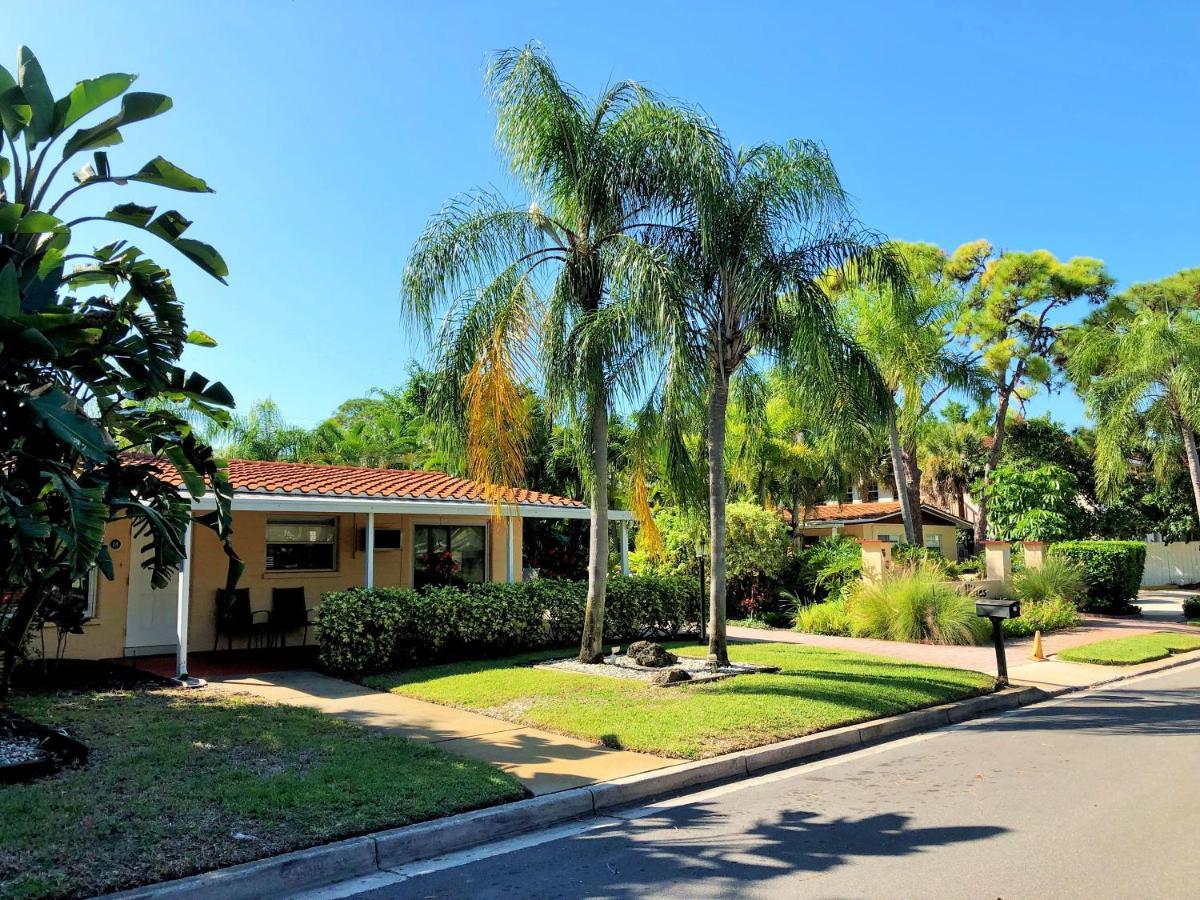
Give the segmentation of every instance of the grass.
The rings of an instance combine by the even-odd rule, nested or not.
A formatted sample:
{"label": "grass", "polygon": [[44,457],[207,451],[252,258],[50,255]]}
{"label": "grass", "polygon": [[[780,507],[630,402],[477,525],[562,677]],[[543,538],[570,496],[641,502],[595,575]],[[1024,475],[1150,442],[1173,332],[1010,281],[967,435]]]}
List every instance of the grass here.
{"label": "grass", "polygon": [[1167,632],[1157,632],[1152,634],[1103,640],[1064,650],[1055,655],[1057,659],[1075,662],[1105,665],[1131,665],[1164,659],[1173,654],[1200,650],[1200,636]]}
{"label": "grass", "polygon": [[[415,698],[478,711],[521,724],[604,743],[608,746],[690,759],[707,757],[987,692],[993,688],[993,678],[974,672],[911,664],[857,653],[778,643],[730,646],[730,656],[736,661],[780,666],[780,673],[747,675],[712,683],[663,688],[628,680],[532,668],[531,663],[564,654],[543,652],[494,661],[450,664],[400,672],[368,679],[369,685]],[[707,649],[694,644],[670,644],[677,654],[704,656]]]}
{"label": "grass", "polygon": [[40,695],[13,698],[13,710],[46,724],[67,727],[91,749],[89,765],[34,782],[0,788],[0,897],[85,896],[181,876],[391,826],[397,826],[519,798],[524,794],[516,780],[485,764],[452,756],[426,745],[376,733],[311,710],[267,704],[247,697],[162,690]]}

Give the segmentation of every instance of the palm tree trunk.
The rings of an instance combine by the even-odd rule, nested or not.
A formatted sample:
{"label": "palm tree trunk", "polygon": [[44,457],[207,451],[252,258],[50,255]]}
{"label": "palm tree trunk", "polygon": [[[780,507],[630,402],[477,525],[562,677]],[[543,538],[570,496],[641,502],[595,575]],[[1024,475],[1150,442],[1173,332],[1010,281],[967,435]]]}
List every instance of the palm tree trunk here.
{"label": "palm tree trunk", "polygon": [[801,530],[802,512],[802,505],[798,495],[793,495],[790,510],[791,515],[792,537],[796,550],[799,551],[803,549],[803,535]]}
{"label": "palm tree trunk", "polygon": [[1198,452],[1196,435],[1192,428],[1185,423],[1181,429],[1184,444],[1188,470],[1192,487],[1197,516],[1200,520],[1200,452]]}
{"label": "palm tree trunk", "polygon": [[912,545],[915,541],[914,536],[913,519],[909,493],[906,481],[899,435],[895,420],[894,403],[888,414],[888,432],[891,463],[895,482],[900,502],[906,542]]}
{"label": "palm tree trunk", "polygon": [[719,665],[729,665],[726,634],[726,492],[724,462],[728,382],[724,372],[715,375],[709,399],[708,422],[708,459],[710,535],[710,571],[709,658],[715,658]]}
{"label": "palm tree trunk", "polygon": [[903,447],[901,455],[904,468],[909,500],[909,505],[912,515],[913,543],[918,546],[924,545],[921,485],[921,472],[918,465],[916,447]]}
{"label": "palm tree trunk", "polygon": [[608,492],[608,437],[609,425],[606,393],[602,392],[601,396],[596,399],[591,421],[590,449],[592,472],[588,573],[588,589],[579,661],[586,663],[598,663],[604,659],[603,636],[609,549]]}
{"label": "palm tree trunk", "polygon": [[975,541],[978,543],[986,540],[988,535],[987,504],[986,492],[992,474],[999,466],[1004,438],[1006,434],[1006,418],[1012,392],[1001,390],[993,431],[993,441],[991,450],[985,463],[980,494],[977,499],[978,513],[975,525]]}

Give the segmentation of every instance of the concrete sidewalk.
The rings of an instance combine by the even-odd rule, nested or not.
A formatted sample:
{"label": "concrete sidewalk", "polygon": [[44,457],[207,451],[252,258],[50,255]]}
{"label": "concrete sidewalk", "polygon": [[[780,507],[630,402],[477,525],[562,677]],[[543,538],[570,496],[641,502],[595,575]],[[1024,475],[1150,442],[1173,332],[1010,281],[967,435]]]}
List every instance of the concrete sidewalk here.
{"label": "concrete sidewalk", "polygon": [[[1181,616],[1181,597],[1190,592],[1146,591],[1139,594],[1138,602],[1145,605],[1147,612],[1142,618],[1124,618],[1084,615],[1079,627],[1044,635],[1043,650],[1049,661],[1035,661],[1032,657],[1032,637],[1006,640],[1006,659],[1010,680],[1015,684],[1026,684],[1046,689],[1093,686],[1118,676],[1130,676],[1162,666],[1160,662],[1118,667],[1059,662],[1052,657],[1063,650],[1101,640],[1164,631],[1177,631],[1195,634],[1199,630],[1183,623]],[[992,675],[998,674],[993,646],[958,646],[906,643],[883,640],[808,634],[782,629],[753,629],[730,626],[728,637],[737,641],[791,643],[874,654],[924,664],[974,670]]]}
{"label": "concrete sidewalk", "polygon": [[679,760],[626,751],[622,751],[493,718],[476,713],[378,691],[308,670],[218,678],[209,684],[218,691],[251,694],[272,702],[305,707],[414,740],[427,741],[449,752],[487,762],[514,776],[535,796],[678,765]]}

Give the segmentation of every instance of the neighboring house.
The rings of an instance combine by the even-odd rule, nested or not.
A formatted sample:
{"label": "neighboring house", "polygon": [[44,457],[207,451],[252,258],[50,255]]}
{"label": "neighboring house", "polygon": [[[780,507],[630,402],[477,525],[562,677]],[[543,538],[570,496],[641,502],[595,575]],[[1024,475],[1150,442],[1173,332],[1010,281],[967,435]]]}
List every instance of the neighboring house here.
{"label": "neighboring house", "polygon": [[[835,501],[816,506],[807,513],[799,532],[808,544],[821,538],[840,534],[864,540],[886,540],[897,544],[903,541],[904,529],[900,502],[889,498],[864,502],[859,501],[839,503]],[[921,504],[925,546],[940,551],[943,556],[952,561],[958,560],[957,530],[971,527],[968,522],[934,506]],[[785,510],[785,519],[790,522],[790,515]]]}
{"label": "neighboring house", "polygon": [[[590,510],[578,501],[523,489],[503,489],[498,505],[481,484],[436,472],[387,470],[277,462],[231,460],[227,471],[233,488],[233,545],[246,566],[238,586],[249,590],[252,610],[271,610],[273,588],[302,587],[307,607],[319,607],[322,593],[363,585],[412,587],[437,582],[520,581],[522,576],[523,518],[587,518]],[[163,590],[152,589],[148,572],[140,564],[144,539],[132,535],[129,521],[116,521],[105,529],[115,577],[111,581],[94,572],[85,585],[91,617],[82,634],[69,638],[68,655],[87,659],[178,653],[180,672],[186,672],[186,651],[211,650],[215,645],[217,594],[225,585],[227,562],[217,537],[206,527],[191,527],[187,537],[189,558],[182,572]],[[609,517],[620,525],[622,570],[627,571],[629,512],[613,510]],[[192,504],[197,515],[214,509],[211,497]],[[183,486],[172,468],[164,465],[164,476]],[[303,631],[288,635],[288,644],[299,644]]]}

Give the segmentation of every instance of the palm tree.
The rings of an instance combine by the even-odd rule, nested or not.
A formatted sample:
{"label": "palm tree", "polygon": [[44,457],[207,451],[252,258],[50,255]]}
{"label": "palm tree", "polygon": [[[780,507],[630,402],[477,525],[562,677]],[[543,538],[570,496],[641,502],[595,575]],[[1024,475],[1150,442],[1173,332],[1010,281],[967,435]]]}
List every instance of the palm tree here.
{"label": "palm tree", "polygon": [[[1200,429],[1200,269],[1191,269],[1154,283],[1137,284],[1093,314],[1071,335],[1067,371],[1083,395],[1087,409],[1096,424],[1095,455],[1098,494],[1106,498],[1114,498],[1127,477],[1131,450],[1138,444],[1168,448],[1182,446],[1182,455],[1190,478],[1196,510],[1200,517],[1200,456],[1197,449],[1197,433]],[[1158,453],[1155,462],[1158,475],[1167,475],[1174,453]]]}
{"label": "palm tree", "polygon": [[966,519],[966,495],[983,471],[984,445],[982,436],[977,428],[965,421],[939,421],[929,423],[922,429],[920,444],[920,465],[922,488],[944,501],[955,500],[957,517]]}
{"label": "palm tree", "polygon": [[940,400],[950,391],[980,394],[987,388],[974,358],[956,347],[959,341],[953,330],[964,306],[961,295],[945,272],[946,254],[933,244],[896,242],[894,248],[907,264],[911,285],[899,292],[887,286],[832,285],[844,322],[879,370],[890,398],[885,425],[894,481],[899,496],[907,543],[919,546],[924,544],[921,508],[921,476],[917,451],[919,427]]}
{"label": "palm tree", "polygon": [[487,82],[497,117],[497,144],[534,202],[517,208],[484,191],[452,202],[433,218],[414,248],[403,276],[402,302],[406,316],[432,331],[435,313],[445,313],[436,351],[439,381],[431,400],[444,419],[462,424],[468,471],[488,484],[520,484],[529,428],[522,385],[541,380],[552,408],[565,413],[586,434],[584,468],[591,494],[587,605],[579,659],[590,662],[602,660],[609,531],[608,415],[615,395],[640,390],[639,349],[645,341],[631,302],[653,304],[668,274],[658,253],[639,238],[660,224],[664,195],[685,163],[704,156],[712,137],[702,118],[658,101],[643,86],[627,81],[616,83],[591,104],[562,80],[542,50],[531,46],[498,53],[488,69]]}
{"label": "palm tree", "polygon": [[[871,425],[843,417],[826,417],[823,410],[807,410],[799,402],[790,375],[777,367],[766,373],[765,378],[749,377],[737,379],[741,390],[733,395],[727,426],[733,452],[726,455],[730,486],[768,506],[781,506],[789,510],[793,538],[799,548],[802,538],[801,526],[811,509],[830,497],[840,496],[849,485],[867,480],[874,470],[872,457],[862,452],[873,438]],[[761,382],[763,390],[745,389]]]}
{"label": "palm tree", "polygon": [[703,379],[705,391],[710,542],[710,656],[727,665],[725,593],[726,499],[725,443],[727,407],[737,376],[758,359],[774,359],[801,375],[804,389],[852,414],[882,407],[877,375],[868,361],[838,328],[832,309],[819,284],[831,270],[852,266],[862,272],[902,280],[899,262],[850,218],[847,198],[826,152],[812,142],[792,141],[782,146],[767,144],[735,152],[728,148],[719,156],[696,164],[694,204],[686,231],[672,238],[685,280],[662,319],[676,377]]}

